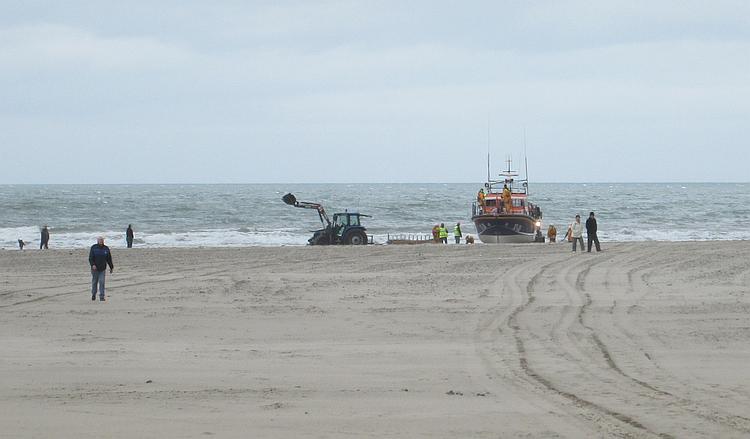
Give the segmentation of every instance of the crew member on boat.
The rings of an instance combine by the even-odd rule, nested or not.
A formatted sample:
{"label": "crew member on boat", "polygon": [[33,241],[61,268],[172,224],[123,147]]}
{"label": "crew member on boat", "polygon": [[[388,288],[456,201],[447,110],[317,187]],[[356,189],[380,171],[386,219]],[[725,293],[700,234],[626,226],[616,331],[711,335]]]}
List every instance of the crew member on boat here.
{"label": "crew member on boat", "polygon": [[511,192],[507,185],[505,183],[502,194],[502,198],[504,203],[504,208],[506,213],[511,213],[511,208],[512,204],[511,197]]}
{"label": "crew member on boat", "polygon": [[485,200],[485,194],[483,188],[480,188],[480,189],[477,195],[477,200],[479,204],[482,208],[484,208]]}

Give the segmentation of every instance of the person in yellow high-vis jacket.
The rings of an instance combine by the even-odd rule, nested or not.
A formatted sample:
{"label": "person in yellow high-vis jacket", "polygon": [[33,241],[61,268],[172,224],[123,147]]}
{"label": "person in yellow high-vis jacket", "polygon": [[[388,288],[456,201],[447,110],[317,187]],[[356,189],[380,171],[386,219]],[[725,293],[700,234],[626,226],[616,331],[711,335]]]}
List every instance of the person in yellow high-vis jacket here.
{"label": "person in yellow high-vis jacket", "polygon": [[460,222],[455,224],[453,235],[454,233],[455,242],[456,244],[460,244],[462,233],[460,225]]}
{"label": "person in yellow high-vis jacket", "polygon": [[445,223],[441,223],[439,229],[439,234],[440,242],[447,244],[448,231],[447,230],[444,224]]}

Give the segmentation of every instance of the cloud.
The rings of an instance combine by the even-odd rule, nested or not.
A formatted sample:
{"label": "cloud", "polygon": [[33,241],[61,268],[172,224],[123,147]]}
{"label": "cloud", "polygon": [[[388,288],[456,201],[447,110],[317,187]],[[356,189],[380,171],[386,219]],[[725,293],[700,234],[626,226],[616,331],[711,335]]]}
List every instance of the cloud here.
{"label": "cloud", "polygon": [[[143,175],[131,175],[136,180],[160,169],[149,157],[180,159],[169,181],[179,181],[180,175],[243,181],[277,181],[289,174],[312,180],[326,177],[292,172],[327,154],[338,158],[343,151],[354,151],[368,167],[354,167],[336,159],[327,164],[339,180],[473,180],[483,166],[474,167],[471,158],[483,154],[489,117],[498,154],[519,150],[525,126],[535,153],[555,157],[554,164],[534,166],[546,180],[583,179],[561,151],[572,150],[606,162],[607,149],[616,149],[618,164],[650,155],[673,158],[672,150],[701,151],[722,133],[715,150],[740,152],[748,133],[745,122],[750,111],[750,88],[745,77],[750,68],[749,3],[647,2],[480,2],[470,5],[445,2],[294,2],[272,3],[166,1],[157,5],[138,1],[122,6],[99,6],[92,11],[75,5],[42,4],[22,17],[0,16],[0,84],[0,141],[10,154],[43,153],[61,148],[82,153],[101,145],[144,159]],[[460,164],[443,167],[414,167],[430,154],[451,157],[459,150],[463,156]],[[587,171],[587,175],[607,179],[615,175],[613,169]],[[80,170],[85,166],[68,157],[65,169]],[[674,169],[691,169],[687,156]],[[633,179],[627,170],[618,179]]]}
{"label": "cloud", "polygon": [[193,57],[192,53],[184,48],[146,37],[103,37],[82,29],[62,25],[44,24],[33,24],[0,29],[0,66],[6,71],[26,71],[36,69],[52,69],[64,72],[85,70],[108,71],[152,70],[163,64],[188,63]]}

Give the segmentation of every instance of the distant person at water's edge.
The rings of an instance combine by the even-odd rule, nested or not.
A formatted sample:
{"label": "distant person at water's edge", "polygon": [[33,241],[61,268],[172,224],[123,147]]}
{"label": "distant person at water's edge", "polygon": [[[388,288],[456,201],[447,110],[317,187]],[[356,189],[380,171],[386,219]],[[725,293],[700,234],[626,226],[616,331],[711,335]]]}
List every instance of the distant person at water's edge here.
{"label": "distant person at water's edge", "polygon": [[462,233],[460,225],[460,222],[456,223],[456,224],[454,228],[454,234],[455,242],[456,244],[460,244]]}
{"label": "distant person at water's edge", "polygon": [[129,224],[127,229],[126,232],[126,238],[127,248],[132,248],[133,241],[134,237],[134,233],[131,224]]}
{"label": "distant person at water's edge", "polygon": [[548,229],[547,234],[548,241],[550,244],[556,242],[557,230],[555,226],[554,225],[550,225]]}
{"label": "distant person at water's edge", "polygon": [[584,244],[582,236],[583,230],[583,225],[580,221],[580,215],[575,215],[575,221],[570,225],[571,235],[573,240],[572,249],[573,252],[576,252],[576,246],[577,242],[580,242],[580,247],[582,252],[584,249]]}
{"label": "distant person at water's edge", "polygon": [[41,230],[40,249],[48,249],[49,236],[49,232],[48,227],[46,224]]}
{"label": "distant person at water's edge", "polygon": [[95,300],[98,286],[99,300],[104,302],[105,298],[105,281],[107,264],[110,268],[110,274],[113,270],[113,264],[110,249],[104,243],[104,237],[97,237],[97,244],[92,245],[89,255],[89,263],[91,267],[92,279],[91,300]]}
{"label": "distant person at water's edge", "polygon": [[19,238],[18,241],[20,251],[21,250],[23,250],[26,244],[23,240]]}
{"label": "distant person at water's edge", "polygon": [[600,244],[597,235],[597,223],[594,212],[592,211],[589,216],[585,224],[587,232],[587,251],[591,253],[592,243],[595,243],[596,250],[597,252],[601,251]]}
{"label": "distant person at water's edge", "polygon": [[448,244],[447,243],[448,232],[444,224],[445,223],[441,223],[438,230],[440,242],[444,244]]}
{"label": "distant person at water's edge", "polygon": [[432,234],[434,242],[437,243],[439,242],[439,232],[440,226],[437,224],[436,223],[432,229]]}

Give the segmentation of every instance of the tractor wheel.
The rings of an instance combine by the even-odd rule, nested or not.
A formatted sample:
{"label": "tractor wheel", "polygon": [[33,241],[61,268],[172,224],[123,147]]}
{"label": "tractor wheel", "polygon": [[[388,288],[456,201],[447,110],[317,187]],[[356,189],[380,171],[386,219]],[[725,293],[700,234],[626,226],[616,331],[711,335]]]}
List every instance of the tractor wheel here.
{"label": "tractor wheel", "polygon": [[347,235],[346,243],[352,245],[364,245],[368,243],[368,239],[366,233],[360,230],[356,230]]}

